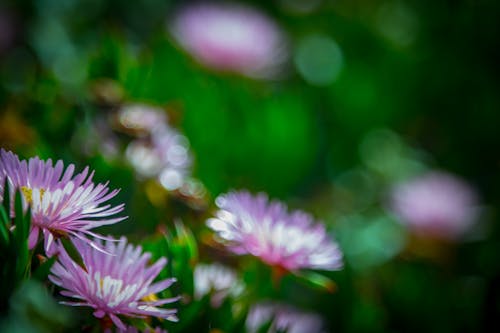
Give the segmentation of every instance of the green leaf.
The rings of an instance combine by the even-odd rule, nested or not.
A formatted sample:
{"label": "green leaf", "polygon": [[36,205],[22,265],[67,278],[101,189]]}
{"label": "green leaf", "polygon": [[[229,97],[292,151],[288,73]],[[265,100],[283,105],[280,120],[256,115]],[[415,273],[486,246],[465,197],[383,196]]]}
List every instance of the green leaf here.
{"label": "green leaf", "polygon": [[271,331],[271,327],[273,324],[273,320],[271,319],[269,319],[259,327],[257,332],[260,333],[267,333]]}
{"label": "green leaf", "polygon": [[3,186],[3,201],[0,207],[0,234],[2,245],[5,249],[9,246],[10,240],[10,228],[11,224],[10,213],[10,187],[6,176]]}
{"label": "green leaf", "polygon": [[42,282],[46,281],[47,278],[50,272],[50,270],[56,259],[56,255],[52,257],[47,259],[39,265],[39,266],[32,274],[32,278]]}
{"label": "green leaf", "polygon": [[248,313],[247,309],[243,309],[245,310],[240,313],[235,315],[234,318],[234,322],[232,327],[232,331],[235,332],[244,332],[248,314]]}
{"label": "green leaf", "polygon": [[16,277],[18,280],[22,280],[26,277],[29,270],[29,261],[28,238],[31,219],[31,210],[29,207],[25,215],[23,211],[22,196],[21,191],[16,191],[15,196],[15,214],[14,223],[15,227],[13,231],[14,243],[18,256],[16,264]]}
{"label": "green leaf", "polygon": [[190,229],[186,228],[181,222],[176,221],[175,223],[176,237],[176,243],[180,245],[184,245],[187,250],[188,257],[190,262],[195,262],[198,258],[198,250],[196,241]]}
{"label": "green leaf", "polygon": [[128,323],[139,330],[139,332],[146,332],[153,331],[153,329],[144,319],[138,318],[128,318]]}
{"label": "green leaf", "polygon": [[296,274],[300,277],[304,279],[302,280],[308,283],[307,284],[315,288],[324,289],[331,293],[335,292],[337,288],[337,286],[335,282],[329,278],[323,275],[310,271],[306,271],[308,272],[301,272]]}
{"label": "green leaf", "polygon": [[69,238],[61,237],[61,242],[66,252],[74,262],[84,269],[86,272],[87,270],[85,264],[81,255],[73,243]]}
{"label": "green leaf", "polygon": [[10,312],[12,315],[10,318],[27,325],[26,329],[17,331],[20,332],[57,332],[76,331],[75,329],[71,330],[67,330],[74,323],[70,309],[57,303],[49,293],[43,284],[37,281],[27,280],[22,283],[12,296],[10,304],[11,306]]}
{"label": "green leaf", "polygon": [[2,203],[4,208],[7,213],[8,217],[10,214],[10,188],[7,177],[6,176],[3,186],[3,203]]}
{"label": "green leaf", "polygon": [[4,248],[8,247],[10,240],[9,230],[10,220],[7,215],[3,206],[0,206],[0,243],[2,248]]}

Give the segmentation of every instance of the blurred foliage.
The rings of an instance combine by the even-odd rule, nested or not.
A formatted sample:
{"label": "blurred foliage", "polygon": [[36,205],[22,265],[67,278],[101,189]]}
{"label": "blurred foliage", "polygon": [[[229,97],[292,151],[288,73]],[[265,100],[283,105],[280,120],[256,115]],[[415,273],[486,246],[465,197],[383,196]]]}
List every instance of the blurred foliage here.
{"label": "blurred foliage", "polygon": [[[7,181],[1,186],[4,191],[2,204],[0,207],[0,231],[1,235],[0,246],[0,262],[2,268],[0,274],[0,283],[2,286],[0,293],[0,313],[5,313],[7,309],[8,301],[11,295],[15,290],[24,280],[28,278],[31,266],[30,261],[30,254],[28,250],[28,237],[30,229],[31,219],[31,214],[29,209],[25,212],[23,211],[21,191],[15,191],[14,207],[10,207],[10,203],[9,196],[11,195]],[[11,218],[11,211],[15,213],[15,217]]]}
{"label": "blurred foliage", "polygon": [[[328,330],[339,332],[470,332],[499,330],[500,300],[500,232],[497,207],[500,202],[500,143],[498,132],[500,101],[500,38],[500,4],[494,1],[369,0],[306,1],[246,1],[267,13],[289,34],[292,54],[285,77],[266,82],[206,69],[187,56],[166,32],[166,24],[182,1],[52,0],[7,1],[0,3],[0,146],[27,157],[62,159],[82,169],[87,164],[96,170],[95,181],[109,181],[112,187],[122,189],[112,203],[126,202],[127,221],[102,230],[117,235],[123,233],[157,257],[167,256],[170,264],[164,274],[178,277],[172,294],[181,294],[179,323],[160,323],[173,332],[241,332],[248,305],[264,297],[280,300],[323,315]],[[345,254],[346,269],[321,276],[312,271],[302,277],[288,276],[276,282],[269,268],[246,258],[238,262],[215,246],[203,224],[213,206],[207,202],[232,187],[264,192],[315,213],[336,236]],[[180,128],[189,140],[195,159],[194,176],[202,182],[209,192],[196,202],[137,178],[122,154],[128,139],[124,133],[117,133],[118,155],[104,154],[99,146],[107,135],[94,124],[98,118],[108,125],[117,110],[127,102],[143,102],[164,107],[173,126]],[[386,191],[395,182],[435,166],[461,175],[477,188],[485,205],[482,230],[462,244],[424,244],[408,235],[386,210]],[[64,307],[57,305],[39,282],[22,282],[29,259],[24,234],[27,221],[18,213],[13,231],[6,207],[0,207],[2,278],[2,314],[1,332],[51,332],[75,329]],[[197,262],[219,260],[241,271],[243,281],[258,293],[226,300],[218,309],[210,308],[208,297],[193,303],[193,268]],[[43,281],[49,267],[41,265],[32,275]],[[21,268],[7,266],[14,255]]]}
{"label": "blurred foliage", "polygon": [[63,332],[68,331],[73,328],[72,315],[72,311],[66,307],[58,304],[47,291],[41,283],[30,280],[23,283],[10,299],[10,306],[9,315],[0,321],[0,328],[2,332],[10,332],[14,333],[21,332],[34,333]]}

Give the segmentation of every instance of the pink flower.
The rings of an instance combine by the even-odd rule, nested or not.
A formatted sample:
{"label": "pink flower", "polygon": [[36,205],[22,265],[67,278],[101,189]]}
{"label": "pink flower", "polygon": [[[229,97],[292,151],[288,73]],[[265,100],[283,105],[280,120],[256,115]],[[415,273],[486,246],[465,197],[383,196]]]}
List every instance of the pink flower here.
{"label": "pink flower", "polygon": [[137,328],[133,326],[128,326],[124,329],[119,329],[119,328],[115,330],[110,329],[106,329],[105,328],[104,333],[114,333],[112,332],[121,333],[168,333],[167,331],[160,328],[161,327],[151,328],[147,328],[143,330],[142,331]]}
{"label": "pink flower", "polygon": [[324,323],[320,316],[316,314],[303,312],[293,307],[283,304],[268,302],[263,302],[253,306],[250,310],[247,318],[246,325],[248,333],[261,332],[261,327],[270,322],[272,323],[267,332],[270,333],[280,332],[299,333],[317,333],[324,332]]}
{"label": "pink flower", "polygon": [[[14,153],[0,149],[0,193],[3,202],[3,186],[6,178],[11,188],[10,198],[14,197],[14,190],[20,190],[23,194],[23,201],[24,207],[31,206],[32,222],[29,238],[29,249],[34,248],[37,244],[40,232],[43,234],[46,254],[51,257],[56,251],[55,243],[59,242],[60,237],[70,237],[74,239],[81,239],[95,247],[95,245],[88,237],[102,237],[89,230],[94,228],[119,222],[127,217],[109,217],[122,211],[124,206],[123,204],[113,207],[109,204],[103,204],[118,194],[118,190],[109,191],[108,183],[95,185],[92,181],[94,172],[89,173],[88,166],[81,173],[74,175],[74,165],[70,164],[64,172],[64,164],[60,159],[54,166],[51,159],[43,161],[36,157],[21,161]],[[14,203],[12,199],[11,206],[13,215]]]}
{"label": "pink flower", "polygon": [[[154,328],[148,328],[142,331],[138,330],[136,327],[132,326],[129,326],[124,330],[119,329],[115,332],[120,333],[168,333],[167,331],[162,329],[158,327]],[[107,333],[111,333],[111,330],[108,330],[104,332]]]}
{"label": "pink flower", "polygon": [[431,172],[424,175],[400,184],[393,189],[391,196],[391,207],[402,222],[415,232],[429,236],[446,239],[455,239],[461,237],[474,223],[478,213],[476,193],[463,181],[443,172]]}
{"label": "pink flower", "polygon": [[210,295],[210,299],[211,305],[215,308],[220,307],[224,300],[229,296],[236,297],[242,293],[245,287],[242,281],[240,281],[235,271],[228,267],[217,263],[209,264],[205,264],[199,263],[194,270],[194,276],[195,298],[199,300],[206,295]]}
{"label": "pink flower", "polygon": [[170,29],[178,43],[200,62],[208,67],[224,71],[237,72],[251,77],[262,78],[268,78],[274,76],[286,58],[284,33],[270,19],[255,9],[245,6],[232,3],[222,4],[208,3],[187,6],[181,9],[173,19]]}
{"label": "pink flower", "polygon": [[249,254],[258,257],[267,264],[283,268],[290,271],[304,269],[336,270],[342,267],[342,254],[338,246],[326,232],[323,225],[315,222],[311,216],[301,211],[288,212],[284,204],[276,201],[269,202],[265,193],[254,196],[247,192],[231,192],[217,198],[216,203],[220,209],[215,216],[207,221],[208,226],[215,231],[222,242],[228,245],[229,249],[238,255]]}
{"label": "pink flower", "polygon": [[120,330],[126,330],[126,326],[118,316],[135,317],[143,318],[150,316],[176,321],[176,309],[165,309],[158,306],[177,301],[179,297],[163,299],[157,299],[156,294],[168,288],[176,280],[172,278],[153,283],[153,281],[166,265],[166,259],[162,258],[148,268],[147,264],[151,258],[151,253],[143,253],[140,246],[135,247],[127,243],[126,239],[122,237],[119,242],[113,241],[108,241],[102,245],[106,253],[97,250],[78,240],[74,243],[82,258],[85,269],[75,263],[63,248],[57,261],[52,268],[49,278],[54,284],[62,288],[62,295],[75,299],[75,301],[63,302],[63,304],[77,306],[87,306],[93,308],[95,317],[100,318],[108,316]]}
{"label": "pink flower", "polygon": [[[151,328],[147,328],[143,331],[139,331],[136,327],[132,326],[129,326],[124,330],[117,329],[117,333],[169,333],[165,330],[160,328],[161,327]],[[111,330],[109,330],[104,333],[111,333]]]}

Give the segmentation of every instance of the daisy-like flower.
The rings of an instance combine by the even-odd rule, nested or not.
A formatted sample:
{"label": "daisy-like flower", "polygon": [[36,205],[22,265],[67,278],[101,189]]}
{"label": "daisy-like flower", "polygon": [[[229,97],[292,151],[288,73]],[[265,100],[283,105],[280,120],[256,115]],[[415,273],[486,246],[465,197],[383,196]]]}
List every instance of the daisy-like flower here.
{"label": "daisy-like flower", "polygon": [[391,207],[401,222],[418,234],[449,240],[457,239],[464,235],[476,222],[479,211],[475,192],[463,181],[449,174],[442,172],[431,172],[399,184],[394,188],[391,194]]}
{"label": "daisy-like flower", "polygon": [[[104,203],[112,198],[117,194],[118,190],[109,190],[108,183],[95,185],[92,181],[93,171],[89,174],[88,166],[81,173],[74,175],[75,166],[71,163],[64,172],[64,163],[60,160],[53,165],[51,158],[44,162],[37,157],[21,161],[16,154],[0,149],[0,197],[3,202],[3,186],[7,178],[10,188],[10,198],[14,198],[15,191],[20,190],[23,195],[23,203],[25,210],[30,204],[32,217],[32,224],[29,237],[29,249],[34,248],[38,242],[39,234],[43,233],[45,251],[48,256],[52,256],[57,248],[54,244],[59,242],[61,237],[70,237],[74,239],[81,239],[90,244],[96,246],[88,237],[103,238],[89,230],[94,228],[119,222],[127,217],[110,217],[123,210],[124,205],[113,206]],[[12,199],[11,206],[11,214],[13,214],[14,203]]]}
{"label": "daisy-like flower", "polygon": [[247,331],[250,333],[260,332],[262,326],[271,323],[267,333],[281,332],[285,331],[289,333],[316,333],[325,332],[322,318],[316,314],[303,312],[293,307],[283,304],[271,302],[263,302],[255,305],[250,309],[247,319],[246,324]]}
{"label": "daisy-like flower", "polygon": [[[162,329],[158,327],[153,329],[149,329],[149,328],[142,331],[138,330],[136,327],[132,326],[129,326],[124,330],[117,329],[117,333],[168,333],[167,331]],[[111,330],[108,330],[104,332],[107,333],[111,333]]]}
{"label": "daisy-like flower", "polygon": [[199,264],[195,267],[194,276],[195,298],[200,299],[207,294],[211,294],[210,302],[213,307],[219,307],[226,298],[231,295],[234,296],[241,294],[244,288],[243,283],[238,278],[237,273],[230,268],[217,263],[213,264]]}
{"label": "daisy-like flower", "polygon": [[113,331],[114,330],[108,329],[104,330],[104,333],[114,333],[112,332],[121,333],[168,333],[167,331],[162,329],[158,327],[154,328],[146,328],[146,329],[142,331],[137,328],[133,326],[128,326],[124,329],[119,329],[119,328]]}
{"label": "daisy-like flower", "polygon": [[285,37],[283,33],[272,20],[255,9],[243,5],[227,3],[203,3],[186,6],[179,10],[169,25],[170,31],[179,44],[201,63],[210,68],[224,71],[237,72],[250,77],[259,78],[273,77],[279,71],[279,67],[284,63],[287,57]]}
{"label": "daisy-like flower", "polygon": [[342,255],[338,246],[327,233],[323,225],[315,222],[311,216],[301,211],[288,212],[286,207],[283,203],[276,201],[269,201],[265,193],[254,196],[247,192],[232,192],[216,198],[216,203],[219,208],[215,217],[208,220],[207,225],[216,232],[221,241],[227,244],[230,250],[239,255],[248,254],[258,257],[269,265],[291,271],[306,269],[336,270],[342,267]]}
{"label": "daisy-like flower", "polygon": [[101,245],[107,253],[98,250],[81,241],[75,241],[75,245],[82,257],[85,269],[73,261],[63,248],[59,257],[51,270],[50,280],[56,285],[62,288],[61,294],[76,300],[61,303],[74,306],[87,306],[94,309],[94,316],[98,318],[109,318],[121,330],[126,330],[126,326],[118,316],[136,317],[142,318],[152,316],[169,320],[176,321],[176,309],[165,309],[158,306],[177,301],[179,297],[163,299],[158,299],[156,294],[164,290],[176,281],[174,277],[153,283],[153,281],[166,265],[166,259],[162,258],[149,267],[147,265],[151,258],[151,253],[143,253],[141,247],[128,244],[123,236],[119,242],[113,241],[107,241]]}

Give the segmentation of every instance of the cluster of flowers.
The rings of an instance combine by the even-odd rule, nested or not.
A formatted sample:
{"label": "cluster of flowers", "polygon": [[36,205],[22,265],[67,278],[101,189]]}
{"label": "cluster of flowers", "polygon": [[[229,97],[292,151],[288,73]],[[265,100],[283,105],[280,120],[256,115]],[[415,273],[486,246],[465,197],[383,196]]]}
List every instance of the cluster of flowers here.
{"label": "cluster of flowers", "polygon": [[[16,190],[22,193],[24,209],[31,207],[32,225],[29,236],[29,249],[35,249],[43,237],[45,255],[49,257],[57,255],[57,261],[51,269],[50,281],[61,288],[61,295],[70,298],[62,304],[93,307],[95,317],[113,322],[120,331],[135,330],[126,326],[121,317],[145,317],[152,316],[173,321],[177,320],[176,309],[165,309],[162,305],[177,301],[179,297],[160,299],[156,296],[175,282],[175,277],[153,282],[168,262],[163,257],[149,267],[151,253],[143,253],[141,247],[128,244],[125,238],[116,239],[99,235],[91,230],[97,227],[116,223],[126,219],[115,215],[123,211],[124,205],[113,206],[107,202],[118,194],[118,190],[110,190],[107,183],[94,184],[92,180],[94,172],[90,172],[88,167],[76,175],[74,165],[70,164],[66,169],[60,160],[53,164],[52,160],[43,161],[36,157],[21,161],[14,153],[0,149],[0,198],[3,203],[6,189],[10,191],[9,198],[13,198]],[[283,271],[295,272],[302,269],[336,270],[342,268],[342,255],[337,245],[326,231],[322,224],[315,222],[310,215],[299,211],[289,213],[283,203],[268,200],[265,194],[254,196],[246,191],[228,193],[217,198],[216,203],[219,209],[215,217],[207,221],[207,225],[216,232],[219,241],[227,245],[229,250],[238,255],[248,254],[259,258],[264,262]],[[82,259],[82,263],[76,263],[63,246],[62,239],[70,239]],[[229,288],[234,278],[230,275],[223,279],[207,280],[205,289],[222,284]],[[11,201],[11,216],[15,214]]]}
{"label": "cluster of flowers", "polygon": [[[3,185],[8,183],[9,197],[13,199],[15,191],[22,191],[24,208],[31,207],[32,225],[29,236],[29,250],[36,247],[41,233],[43,237],[45,254],[50,257],[57,255],[57,261],[51,269],[50,281],[62,288],[61,294],[75,300],[64,303],[79,306],[88,306],[94,309],[94,315],[98,318],[109,318],[121,330],[127,330],[126,326],[118,316],[138,317],[153,316],[176,321],[176,309],[165,309],[158,307],[164,304],[175,302],[178,298],[156,299],[153,295],[169,287],[176,280],[172,278],[152,283],[166,264],[164,257],[148,268],[151,253],[142,253],[141,247],[128,244],[124,237],[117,240],[94,233],[92,229],[122,221],[126,217],[111,217],[123,210],[124,205],[113,206],[104,203],[117,195],[118,190],[110,190],[107,184],[95,184],[91,181],[94,173],[87,168],[78,174],[74,174],[75,167],[72,163],[64,170],[63,162],[59,160],[53,165],[52,160],[42,161],[37,157],[22,161],[14,154],[1,149],[0,154],[0,192],[2,203],[6,189]],[[62,237],[70,239],[79,253],[83,261],[83,267],[74,261],[66,251],[61,241]],[[11,202],[11,215],[15,214]]]}

